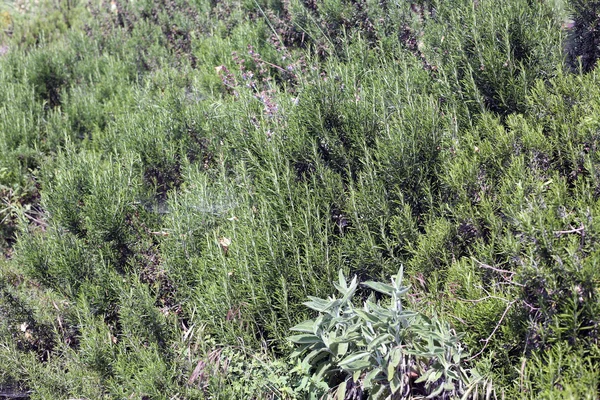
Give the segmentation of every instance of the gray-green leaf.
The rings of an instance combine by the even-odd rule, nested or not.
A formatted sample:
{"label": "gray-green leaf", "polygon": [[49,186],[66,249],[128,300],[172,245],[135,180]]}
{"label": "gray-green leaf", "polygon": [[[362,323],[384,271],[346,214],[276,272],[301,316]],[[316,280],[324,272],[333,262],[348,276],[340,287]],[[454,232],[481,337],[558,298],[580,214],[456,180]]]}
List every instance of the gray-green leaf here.
{"label": "gray-green leaf", "polygon": [[295,335],[288,337],[289,340],[295,343],[299,344],[318,343],[323,341],[317,336],[309,334],[302,334],[300,335]]}
{"label": "gray-green leaf", "polygon": [[393,286],[386,284],[378,282],[372,281],[367,281],[362,284],[380,293],[385,294],[389,296],[391,296],[395,289]]}

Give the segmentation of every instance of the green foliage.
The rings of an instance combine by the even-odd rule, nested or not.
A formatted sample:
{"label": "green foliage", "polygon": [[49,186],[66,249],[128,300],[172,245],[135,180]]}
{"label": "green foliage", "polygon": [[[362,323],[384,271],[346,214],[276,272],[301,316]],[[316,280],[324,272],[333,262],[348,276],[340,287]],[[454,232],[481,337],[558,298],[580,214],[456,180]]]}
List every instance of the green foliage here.
{"label": "green foliage", "polygon": [[[346,382],[345,394],[356,393],[367,378],[339,368],[323,380],[309,380],[316,371],[309,364],[291,373],[289,328],[315,315],[301,303],[309,296],[325,298],[339,270],[362,281],[384,281],[404,264],[413,290],[401,300],[415,315],[369,328],[360,315],[369,287],[357,287],[354,304],[347,298],[338,316],[323,311],[321,334],[334,332],[323,321],[343,320],[364,328],[346,352],[379,354],[358,359],[384,371],[370,380],[387,390],[391,346],[403,345],[402,358],[424,382],[408,382],[413,396],[443,390],[468,393],[466,368],[491,378],[499,397],[597,397],[598,284],[600,165],[600,84],[597,70],[597,13],[595,1],[460,0],[411,2],[327,0],[188,1],[34,2],[20,1],[0,3],[0,286],[0,386],[40,398],[304,398],[310,381],[324,392]],[[435,332],[434,347],[474,357],[461,365],[422,347]],[[370,315],[396,313],[381,292],[367,306]],[[460,378],[437,375],[446,361]],[[338,363],[344,359],[322,350],[318,355]],[[376,333],[387,346],[367,347]]]}
{"label": "green foliage", "polygon": [[[203,346],[212,349],[193,366],[193,370],[188,380],[188,384],[196,385],[203,388],[205,392],[216,393],[227,398],[293,399],[298,397],[298,389],[292,386],[296,377],[290,373],[291,367],[285,360],[280,359],[276,360],[271,358],[263,351],[250,350],[243,345],[229,346],[217,345],[213,337],[206,335],[197,339],[202,340]],[[191,331],[190,336],[201,333],[201,329],[195,332]]]}
{"label": "green foliage", "polygon": [[569,37],[565,44],[565,48],[567,55],[567,61],[570,67],[574,70],[580,69],[584,72],[590,72],[595,66],[597,61],[600,56],[600,38],[596,28],[600,20],[599,14],[600,8],[600,3],[592,0],[574,0],[571,4],[572,15],[573,19],[567,19],[563,24],[564,28],[568,31]]}
{"label": "green foliage", "polygon": [[595,345],[586,349],[574,347],[562,341],[553,347],[552,350],[541,353],[534,353],[529,359],[523,359],[520,369],[520,376],[514,383],[514,387],[508,392],[509,396],[525,398],[539,398],[550,399],[571,398],[592,399],[597,397],[594,388],[598,388],[598,377],[595,372],[598,360],[598,349]]}
{"label": "green foliage", "polygon": [[[483,380],[476,371],[466,369],[461,365],[468,355],[460,342],[459,336],[447,325],[435,317],[431,319],[422,314],[404,308],[402,302],[410,287],[403,286],[403,267],[389,284],[368,280],[363,285],[378,293],[390,298],[379,302],[372,293],[361,308],[355,307],[351,301],[359,285],[355,276],[349,284],[342,272],[339,272],[339,282],[334,283],[342,298],[330,297],[326,300],[311,296],[309,301],[303,304],[319,313],[318,317],[290,328],[301,333],[288,338],[299,347],[291,356],[301,358],[296,369],[303,372],[305,376],[300,386],[314,398],[318,398],[320,392],[329,392],[331,397],[351,399],[363,397],[363,390],[371,399],[399,397],[403,398],[418,395],[442,399],[468,395],[476,390],[476,386],[482,386]],[[387,306],[380,305],[389,302]]]}
{"label": "green foliage", "polygon": [[24,48],[28,48],[58,40],[72,28],[80,27],[84,21],[83,4],[75,0],[71,0],[54,2],[45,0],[36,2],[18,0],[14,1],[8,0],[0,4],[0,9],[2,13],[2,19],[0,35],[0,39],[7,37],[11,38],[11,44]]}

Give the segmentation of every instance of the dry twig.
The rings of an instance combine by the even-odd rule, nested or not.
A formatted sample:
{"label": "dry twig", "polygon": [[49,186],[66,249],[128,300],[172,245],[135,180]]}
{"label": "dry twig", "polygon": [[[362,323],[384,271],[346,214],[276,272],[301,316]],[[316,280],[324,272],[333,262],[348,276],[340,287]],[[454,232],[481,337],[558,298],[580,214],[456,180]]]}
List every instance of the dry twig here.
{"label": "dry twig", "polygon": [[479,264],[479,266],[483,268],[492,270],[496,272],[508,274],[513,275],[516,273],[513,271],[512,271],[496,268],[487,264],[481,262],[473,257],[472,258],[473,260]]}
{"label": "dry twig", "polygon": [[486,339],[485,339],[481,341],[485,343],[483,347],[478,353],[471,357],[466,360],[470,361],[482,354],[487,347],[490,341],[500,327],[507,314],[509,310],[516,301],[517,300],[514,300],[509,303],[508,303],[506,308],[503,313],[500,319],[491,333]]}
{"label": "dry twig", "polygon": [[565,234],[574,234],[572,233],[578,234],[582,236],[584,236],[585,232],[585,228],[583,224],[581,224],[580,227],[576,228],[573,228],[569,230],[555,231],[554,230],[554,234],[558,237],[561,236]]}

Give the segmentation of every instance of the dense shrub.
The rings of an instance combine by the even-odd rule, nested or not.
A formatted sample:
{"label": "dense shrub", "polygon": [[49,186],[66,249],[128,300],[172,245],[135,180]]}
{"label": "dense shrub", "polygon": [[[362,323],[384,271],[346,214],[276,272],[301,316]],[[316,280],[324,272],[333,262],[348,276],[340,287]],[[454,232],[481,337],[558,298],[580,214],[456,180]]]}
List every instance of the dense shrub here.
{"label": "dense shrub", "polygon": [[[352,299],[358,288],[356,276],[348,283],[340,270],[339,281],[334,284],[342,298],[331,296],[327,299],[312,297],[304,305],[320,313],[317,318],[294,326],[292,330],[300,333],[288,338],[299,347],[292,356],[302,358],[297,367],[305,376],[300,387],[308,391],[311,397],[316,397],[318,392],[325,392],[329,398],[337,398],[360,399],[366,394],[372,399],[381,398],[423,396],[432,398],[447,399],[462,395],[474,394],[485,384],[476,371],[470,371],[461,366],[466,356],[459,337],[445,324],[436,317],[432,319],[405,308],[402,303],[409,287],[403,286],[403,266],[391,280],[390,284],[367,280],[363,285],[385,297],[385,301],[376,301],[373,292],[361,308],[354,308]],[[487,390],[491,390],[489,383]]]}
{"label": "dense shrub", "polygon": [[570,67],[574,70],[581,69],[582,72],[590,72],[595,66],[597,61],[600,56],[600,37],[597,31],[600,20],[600,5],[597,1],[581,0],[572,1],[573,17],[575,18],[566,20],[562,26],[569,31],[569,37],[565,44],[565,48],[567,55],[567,61]]}
{"label": "dense shrub", "polygon": [[[403,2],[329,0],[325,1],[116,1],[90,4],[68,1],[0,4],[0,212],[0,389],[40,398],[304,398],[313,369],[290,365],[290,328],[317,315],[302,304],[306,296],[325,297],[339,270],[362,281],[385,281],[403,265],[412,288],[403,300],[427,330],[407,332],[413,346],[410,355],[424,377],[440,365],[424,348],[427,335],[443,331],[453,340],[437,342],[438,349],[459,345],[472,356],[444,372],[472,367],[490,382],[499,397],[598,397],[598,275],[600,191],[599,78],[594,66],[597,60],[597,9],[594,1],[551,2],[472,0]],[[345,381],[347,399],[363,391],[340,370],[311,383],[325,390]],[[444,387],[436,374],[422,386],[413,385],[412,395],[428,392],[467,393],[463,383]],[[348,314],[367,299],[366,291],[357,287],[355,302],[346,301]],[[378,378],[385,392],[390,381]]]}

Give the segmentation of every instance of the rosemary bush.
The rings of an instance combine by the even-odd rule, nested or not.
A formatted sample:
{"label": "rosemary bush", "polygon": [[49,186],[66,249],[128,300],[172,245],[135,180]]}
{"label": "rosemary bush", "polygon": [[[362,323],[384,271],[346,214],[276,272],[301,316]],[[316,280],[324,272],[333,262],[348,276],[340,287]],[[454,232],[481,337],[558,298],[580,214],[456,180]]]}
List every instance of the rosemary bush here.
{"label": "rosemary bush", "polygon": [[[432,394],[473,396],[480,375],[492,380],[498,398],[598,398],[599,274],[597,266],[600,238],[600,84],[597,69],[597,18],[594,1],[459,0],[441,1],[262,0],[217,2],[206,0],[81,2],[0,2],[0,335],[0,389],[35,398],[304,398],[309,387],[356,397],[364,384],[364,395],[394,391],[412,397]],[[323,320],[341,318],[349,324],[335,328],[354,336],[344,357],[323,351],[318,354],[335,364],[324,379],[312,379],[316,358],[296,369],[290,363],[289,329],[310,318],[321,327],[319,341],[332,332]],[[357,286],[355,296],[316,320],[317,312],[302,305],[308,295],[324,299],[339,271],[361,282],[383,282],[396,273],[403,264],[411,293],[402,298],[407,326],[397,317],[384,287]],[[362,316],[389,315],[388,323],[375,326],[359,315],[371,289],[377,292]],[[397,345],[407,350],[400,358],[408,367],[387,370]],[[355,361],[365,365],[358,376],[343,358],[369,350]],[[441,350],[457,353],[462,361],[456,361]],[[347,293],[353,282],[337,283]],[[383,337],[379,346],[365,335]],[[433,336],[434,353],[424,347]],[[357,333],[348,333],[349,326],[363,326]]]}

